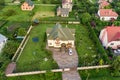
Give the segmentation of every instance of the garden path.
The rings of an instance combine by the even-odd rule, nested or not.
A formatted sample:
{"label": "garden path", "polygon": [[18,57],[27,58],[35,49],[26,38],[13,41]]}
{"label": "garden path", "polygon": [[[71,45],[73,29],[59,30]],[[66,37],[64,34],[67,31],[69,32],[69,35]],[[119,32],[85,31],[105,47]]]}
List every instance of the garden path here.
{"label": "garden path", "polygon": [[76,69],[78,65],[78,57],[77,53],[75,49],[73,49],[73,55],[69,55],[68,52],[60,52],[58,48],[58,50],[56,49],[51,48],[49,49],[53,51],[53,57],[54,59],[57,63],[59,67],[59,68],[63,69],[66,68],[70,68],[70,71],[64,71],[62,74],[62,76],[63,80],[81,80],[81,79],[77,70]]}

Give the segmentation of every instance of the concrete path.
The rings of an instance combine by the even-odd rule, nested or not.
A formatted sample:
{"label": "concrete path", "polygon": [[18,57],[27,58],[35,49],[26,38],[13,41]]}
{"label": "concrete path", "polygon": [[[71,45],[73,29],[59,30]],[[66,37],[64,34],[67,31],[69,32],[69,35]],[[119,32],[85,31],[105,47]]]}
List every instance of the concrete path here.
{"label": "concrete path", "polygon": [[62,69],[67,68],[71,68],[70,71],[64,71],[62,74],[62,79],[65,80],[81,80],[80,76],[76,69],[78,65],[78,57],[77,53],[75,49],[73,49],[73,55],[69,55],[68,52],[60,52],[60,50],[58,49],[49,48],[52,52],[53,50],[53,57],[54,59],[57,63],[60,69],[61,68]]}

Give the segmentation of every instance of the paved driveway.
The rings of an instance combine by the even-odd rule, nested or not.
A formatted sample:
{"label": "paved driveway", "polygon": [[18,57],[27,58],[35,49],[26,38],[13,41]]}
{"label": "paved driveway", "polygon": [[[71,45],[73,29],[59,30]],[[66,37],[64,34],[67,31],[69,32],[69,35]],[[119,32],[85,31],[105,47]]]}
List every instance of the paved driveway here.
{"label": "paved driveway", "polygon": [[[59,49],[49,48],[49,51],[50,49],[53,53],[53,57],[54,59],[57,63],[60,69],[61,67],[62,69],[65,68],[76,68],[78,65],[78,57],[77,53],[75,49],[72,49],[73,53],[73,55],[69,55],[68,52],[60,52],[60,50]],[[77,70],[74,69],[69,71],[64,71],[62,74],[62,76],[63,80],[81,80],[81,79]]]}

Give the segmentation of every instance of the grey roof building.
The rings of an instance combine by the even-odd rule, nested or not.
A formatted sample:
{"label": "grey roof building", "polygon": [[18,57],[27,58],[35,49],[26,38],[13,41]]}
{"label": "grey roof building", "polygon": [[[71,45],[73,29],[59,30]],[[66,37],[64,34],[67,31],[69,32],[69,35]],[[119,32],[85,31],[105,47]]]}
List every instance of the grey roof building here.
{"label": "grey roof building", "polygon": [[25,0],[25,2],[27,2],[29,6],[33,6],[34,5],[32,1],[30,0]]}
{"label": "grey roof building", "polygon": [[61,40],[75,40],[74,36],[75,32],[75,29],[71,29],[67,27],[64,27],[64,28],[58,23],[52,28],[48,28],[46,32],[48,34],[47,37],[48,40],[56,40],[54,39],[59,38]]}
{"label": "grey roof building", "polygon": [[0,35],[0,42],[2,42],[6,40],[7,40],[7,38],[1,34]]}

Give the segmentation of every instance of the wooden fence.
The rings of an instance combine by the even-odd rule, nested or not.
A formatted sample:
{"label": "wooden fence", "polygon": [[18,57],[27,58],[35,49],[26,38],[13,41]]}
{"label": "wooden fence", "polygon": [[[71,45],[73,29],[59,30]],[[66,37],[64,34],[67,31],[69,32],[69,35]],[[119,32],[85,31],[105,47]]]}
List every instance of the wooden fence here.
{"label": "wooden fence", "polygon": [[[43,71],[36,71],[28,72],[14,73],[10,74],[6,74],[7,77],[19,76],[28,75],[40,74],[48,72],[45,70]],[[110,65],[100,65],[102,66],[98,65],[100,66],[93,66],[81,67],[77,67],[76,70],[84,70],[93,69],[106,68],[110,67]],[[49,70],[52,72],[61,72],[73,70],[70,68],[65,68],[63,69],[57,69]]]}
{"label": "wooden fence", "polygon": [[12,62],[13,61],[17,62],[15,61],[19,59],[16,58],[18,57],[20,52],[21,52],[22,49],[23,51],[24,43],[26,43],[26,42],[29,37],[28,37],[31,30],[33,26],[31,25],[28,31],[27,32],[27,33],[19,46],[17,50],[12,58]]}

